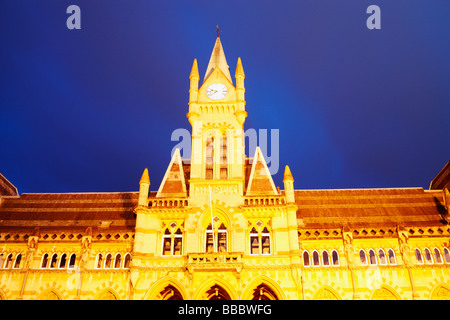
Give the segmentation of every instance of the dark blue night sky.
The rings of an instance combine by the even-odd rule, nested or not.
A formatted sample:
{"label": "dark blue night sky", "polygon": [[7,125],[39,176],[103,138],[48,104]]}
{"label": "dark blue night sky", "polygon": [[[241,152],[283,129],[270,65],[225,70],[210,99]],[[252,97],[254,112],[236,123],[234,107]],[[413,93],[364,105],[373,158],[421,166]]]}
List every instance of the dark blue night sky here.
{"label": "dark blue night sky", "polygon": [[[188,106],[189,72],[196,57],[202,79],[216,38],[215,27],[219,24],[227,61],[234,76],[237,58],[241,57],[246,75],[247,118],[244,129],[280,129],[280,169],[288,163],[294,176],[296,189],[415,187],[428,188],[430,182],[450,158],[450,0],[389,0],[203,1],[185,0],[181,1],[49,0],[36,1],[2,0],[0,6],[0,172],[14,184],[21,192],[83,192],[136,191],[143,168],[148,167],[153,190],[157,190],[170,160],[170,152],[177,142],[171,141],[172,131],[178,128],[191,129],[186,116]],[[381,7],[381,30],[370,30],[366,27],[367,7],[372,4]],[[75,4],[81,8],[81,30],[67,30],[67,6]],[[281,170],[274,177],[276,185],[283,187]]]}

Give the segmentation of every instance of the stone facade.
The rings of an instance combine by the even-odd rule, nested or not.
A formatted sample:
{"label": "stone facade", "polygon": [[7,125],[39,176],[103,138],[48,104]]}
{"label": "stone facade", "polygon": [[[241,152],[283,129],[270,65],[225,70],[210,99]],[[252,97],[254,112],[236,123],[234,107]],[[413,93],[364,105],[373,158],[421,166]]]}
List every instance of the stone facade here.
{"label": "stone facade", "polygon": [[190,74],[189,107],[187,117],[192,127],[192,153],[190,159],[182,159],[178,149],[174,153],[165,175],[157,191],[150,191],[149,171],[145,169],[136,192],[110,193],[19,194],[13,185],[0,174],[0,253],[0,299],[241,299],[245,300],[256,299],[450,299],[450,229],[448,225],[449,183],[444,170],[432,189],[412,188],[325,190],[294,190],[294,177],[286,165],[282,190],[275,186],[261,150],[257,148],[252,159],[245,155],[244,125],[247,114],[246,110],[243,62],[238,58],[233,84],[220,40],[218,36],[202,83],[195,60]]}

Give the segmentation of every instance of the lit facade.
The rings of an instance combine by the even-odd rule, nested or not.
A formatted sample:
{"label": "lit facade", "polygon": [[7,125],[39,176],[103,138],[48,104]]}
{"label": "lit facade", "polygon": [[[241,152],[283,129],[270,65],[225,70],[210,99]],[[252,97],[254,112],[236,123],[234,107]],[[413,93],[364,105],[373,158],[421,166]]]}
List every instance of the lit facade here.
{"label": "lit facade", "polygon": [[0,299],[254,299],[450,299],[450,228],[447,223],[450,199],[449,164],[445,166],[433,181],[429,190],[418,188],[323,190],[294,190],[294,179],[289,167],[285,168],[282,191],[275,186],[261,150],[256,148],[253,159],[245,155],[244,123],[247,116],[244,81],[245,77],[242,61],[238,59],[233,82],[221,43],[218,36],[202,82],[195,59],[190,75],[188,120],[192,127],[192,147],[190,159],[182,159],[178,148],[174,153],[161,184],[151,192],[149,173],[146,168],[139,183],[139,192],[107,193],[19,194],[14,186],[0,174]]}

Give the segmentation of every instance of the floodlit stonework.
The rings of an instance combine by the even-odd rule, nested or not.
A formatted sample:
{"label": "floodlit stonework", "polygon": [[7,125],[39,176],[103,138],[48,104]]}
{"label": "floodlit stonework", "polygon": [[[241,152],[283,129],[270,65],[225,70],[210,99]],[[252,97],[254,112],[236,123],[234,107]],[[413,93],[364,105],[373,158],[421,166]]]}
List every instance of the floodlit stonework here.
{"label": "floodlit stonework", "polygon": [[247,115],[244,82],[245,76],[242,61],[238,59],[233,83],[220,39],[218,36],[204,77],[200,78],[196,59],[193,64],[190,77],[188,120],[192,127],[191,159],[182,159],[178,148],[174,153],[161,183],[150,190],[151,169],[143,172],[138,192],[108,193],[65,193],[19,194],[13,184],[0,174],[0,299],[281,299],[450,299],[450,228],[447,221],[450,201],[450,165],[446,165],[432,182],[429,190],[418,188],[320,190],[294,190],[294,175],[286,165],[281,190],[275,186],[261,150],[257,147],[252,158],[245,156],[244,123]]}

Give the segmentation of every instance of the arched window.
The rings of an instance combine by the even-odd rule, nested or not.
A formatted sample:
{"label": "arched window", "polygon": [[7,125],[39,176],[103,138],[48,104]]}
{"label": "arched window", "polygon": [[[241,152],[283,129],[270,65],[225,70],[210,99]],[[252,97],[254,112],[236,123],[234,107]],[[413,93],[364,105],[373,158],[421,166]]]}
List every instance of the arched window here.
{"label": "arched window", "polygon": [[278,300],[278,297],[274,291],[268,286],[262,283],[253,290],[253,295],[252,300]]}
{"label": "arched window", "polygon": [[226,179],[228,178],[228,174],[227,149],[227,139],[226,132],[222,137],[221,142],[222,146],[221,147],[221,152],[220,175],[220,179]]}
{"label": "arched window", "polygon": [[376,265],[377,263],[376,255],[373,249],[370,249],[369,252],[369,261],[371,265]]}
{"label": "arched window", "polygon": [[169,228],[167,228],[164,233],[163,238],[163,245],[162,254],[165,255],[171,255],[172,242],[171,235]]}
{"label": "arched window", "polygon": [[259,254],[260,250],[259,249],[260,246],[259,241],[259,235],[256,229],[253,227],[250,232],[250,254]]}
{"label": "arched window", "polygon": [[226,252],[227,250],[227,230],[223,223],[222,223],[219,228],[218,230],[217,239],[218,244],[217,242],[218,251],[221,252]]}
{"label": "arched window", "polygon": [[380,265],[386,265],[387,263],[386,257],[385,253],[383,249],[379,249],[378,253],[379,257],[379,261]]}
{"label": "arched window", "polygon": [[303,264],[305,267],[310,266],[310,259],[308,251],[304,251],[303,254]]}
{"label": "arched window", "polygon": [[214,178],[214,138],[212,135],[208,135],[206,139],[206,146],[205,150],[206,160],[205,164],[206,166],[205,179],[210,180]]}
{"label": "arched window", "polygon": [[16,269],[20,267],[20,264],[22,256],[23,255],[19,254],[16,257],[15,262],[13,268]]}
{"label": "arched window", "polygon": [[112,254],[110,253],[109,252],[106,256],[105,260],[105,264],[104,268],[111,268],[112,260]]}
{"label": "arched window", "polygon": [[50,268],[57,268],[57,255],[58,254],[54,253],[51,258],[50,263]]}
{"label": "arched window", "polygon": [[332,253],[332,260],[333,266],[339,266],[340,262],[339,264],[339,255],[337,251],[335,250],[333,250]]}
{"label": "arched window", "polygon": [[270,233],[267,228],[266,226],[261,233],[262,245],[261,243],[262,250],[262,254],[269,254],[271,253],[270,248]]}
{"label": "arched window", "polygon": [[174,287],[174,286],[170,284],[166,286],[159,294],[162,300],[183,300],[183,297],[179,290]]}
{"label": "arched window", "polygon": [[441,255],[441,254],[438,248],[434,248],[434,252],[435,262],[438,264],[442,264],[443,262]]}
{"label": "arched window", "polygon": [[13,256],[11,252],[7,257],[4,264],[4,268],[7,269],[11,268],[12,266],[13,260]]}
{"label": "arched window", "polygon": [[[223,222],[217,227],[213,231],[210,223],[208,226],[206,232],[206,243],[205,241],[206,252],[227,252],[227,229]],[[219,217],[215,216],[214,221],[219,221]]]}
{"label": "arched window", "polygon": [[359,252],[360,260],[361,264],[363,265],[367,265],[367,260],[366,253],[362,248]]}
{"label": "arched window", "polygon": [[131,261],[131,257],[130,253],[128,253],[125,255],[124,262],[124,266],[122,267],[126,268],[129,268],[130,266]]}
{"label": "arched window", "polygon": [[313,265],[316,266],[320,266],[320,260],[319,253],[315,250],[314,249],[312,258],[313,260]]}
{"label": "arched window", "polygon": [[48,253],[45,253],[42,258],[41,267],[42,268],[47,268],[48,262],[48,257],[49,257]]}
{"label": "arched window", "polygon": [[424,251],[425,258],[425,262],[428,264],[432,264],[433,263],[433,259],[430,251],[428,248],[425,248]]}
{"label": "arched window", "polygon": [[66,266],[66,262],[67,262],[66,260],[67,256],[64,252],[64,255],[63,253],[60,259],[59,268],[65,268]]}
{"label": "arched window", "polygon": [[206,235],[205,248],[206,252],[214,252],[213,232],[211,224],[209,224],[206,231]]}
{"label": "arched window", "polygon": [[121,255],[120,253],[117,253],[114,260],[114,268],[118,269],[119,268],[121,267],[121,264],[122,260]]}
{"label": "arched window", "polygon": [[416,259],[419,264],[423,264],[424,262],[422,257],[422,253],[421,253],[420,249],[416,248],[415,251],[415,255]]}
{"label": "arched window", "polygon": [[394,249],[389,249],[388,252],[388,260],[390,265],[396,265],[396,259],[395,254],[393,250]]}
{"label": "arched window", "polygon": [[329,266],[330,264],[329,259],[329,255],[327,251],[325,250],[324,249],[322,253],[322,257],[323,265],[325,266]]}
{"label": "arched window", "polygon": [[444,259],[446,263],[450,263],[450,253],[448,249],[446,248],[444,248]]}
{"label": "arched window", "polygon": [[102,253],[98,253],[97,257],[96,258],[96,267],[97,269],[102,268],[103,261],[103,257]]}
{"label": "arched window", "polygon": [[253,255],[260,254],[269,255],[271,252],[270,237],[270,233],[266,226],[261,230],[260,228],[264,225],[260,220],[255,224],[258,226],[259,232],[254,226],[250,232],[250,254],[255,254]]}
{"label": "arched window", "polygon": [[74,253],[73,252],[70,256],[69,263],[68,267],[70,268],[74,268],[75,266],[76,258],[76,254]]}
{"label": "arched window", "polygon": [[182,232],[180,228],[178,228],[174,235],[174,246],[173,255],[177,256],[182,255]]}

